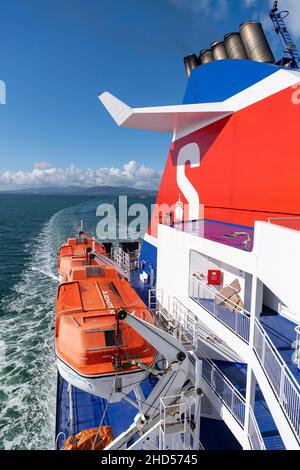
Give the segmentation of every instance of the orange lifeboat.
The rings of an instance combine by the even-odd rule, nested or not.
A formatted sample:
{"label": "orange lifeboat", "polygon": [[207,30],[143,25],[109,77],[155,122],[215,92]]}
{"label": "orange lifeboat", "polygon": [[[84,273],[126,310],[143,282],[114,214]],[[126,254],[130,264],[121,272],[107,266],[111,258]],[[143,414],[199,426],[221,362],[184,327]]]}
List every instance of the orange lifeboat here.
{"label": "orange lifeboat", "polygon": [[58,262],[58,270],[61,281],[67,281],[73,267],[91,265],[96,264],[94,254],[95,254],[101,257],[106,257],[105,247],[85,234],[82,233],[78,238],[69,238],[66,244],[62,246],[59,251]]}
{"label": "orange lifeboat", "polygon": [[[88,239],[84,242],[80,239],[69,239],[67,244],[60,249],[58,267],[62,280],[58,290],[55,329],[57,363],[60,374],[66,381],[83,390],[113,401],[119,401],[135,387],[137,383],[143,381],[147,374],[147,368],[153,365],[156,355],[156,350],[128,325],[117,320],[116,313],[119,309],[124,309],[153,324],[152,316],[142,301],[126,279],[117,271],[116,267],[101,262],[101,257],[90,257],[92,244],[92,240]],[[102,245],[98,244],[98,252],[105,257]],[[143,369],[137,366],[135,360],[143,364]]]}

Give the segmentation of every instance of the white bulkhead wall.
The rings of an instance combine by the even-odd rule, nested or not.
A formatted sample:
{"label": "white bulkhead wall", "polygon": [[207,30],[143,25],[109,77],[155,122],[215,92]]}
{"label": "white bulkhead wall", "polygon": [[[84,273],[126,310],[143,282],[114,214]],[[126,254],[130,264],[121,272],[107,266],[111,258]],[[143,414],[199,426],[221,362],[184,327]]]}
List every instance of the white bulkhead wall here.
{"label": "white bulkhead wall", "polygon": [[217,243],[207,239],[182,232],[163,225],[159,225],[158,236],[157,285],[157,289],[163,289],[165,298],[170,297],[175,297],[183,302],[188,299],[189,293],[190,259],[193,252],[199,253],[191,265],[191,270],[197,271],[202,270],[205,275],[208,269],[220,269],[223,273],[224,277],[222,281],[223,285],[230,284],[234,279],[238,278],[242,289],[241,295],[247,309],[248,305],[247,297],[250,300],[250,294],[245,293],[245,277],[251,278],[245,271],[251,272],[253,258],[251,253],[229,247],[223,244]]}
{"label": "white bulkhead wall", "polygon": [[[294,321],[300,322],[299,270],[300,264],[300,232],[264,222],[255,222],[254,245],[252,252],[247,252],[199,237],[185,233],[163,225],[159,225],[158,236],[157,289],[163,289],[165,297],[176,297],[183,302],[189,295],[190,254],[192,249],[202,254],[203,267],[206,271],[204,260],[209,258],[207,265],[216,268],[214,261],[222,271],[225,266],[224,284],[230,283],[233,278],[239,277],[242,289],[245,285],[244,276],[248,277],[246,287],[250,285],[251,274],[255,274],[264,283],[266,293],[265,298],[270,307],[276,309],[277,304],[279,313],[284,314],[279,305],[284,305],[294,314]],[[249,310],[248,300],[250,292],[244,294],[245,308]]]}
{"label": "white bulkhead wall", "polygon": [[273,294],[276,302],[282,303],[293,313],[295,321],[300,322],[300,276],[299,272],[300,264],[300,232],[279,225],[263,222],[255,222],[254,245],[253,252],[256,259],[256,271],[258,277],[268,289],[268,295]]}
{"label": "white bulkhead wall", "polygon": [[243,301],[246,309],[250,309],[251,290],[248,285],[245,290],[246,281],[251,284],[251,276],[239,269],[231,266],[221,261],[212,258],[202,254],[194,250],[190,250],[190,275],[194,274],[206,276],[209,269],[210,270],[221,270],[221,282],[220,286],[213,286],[218,290],[222,287],[230,284],[237,279],[239,282],[241,289],[239,294]]}

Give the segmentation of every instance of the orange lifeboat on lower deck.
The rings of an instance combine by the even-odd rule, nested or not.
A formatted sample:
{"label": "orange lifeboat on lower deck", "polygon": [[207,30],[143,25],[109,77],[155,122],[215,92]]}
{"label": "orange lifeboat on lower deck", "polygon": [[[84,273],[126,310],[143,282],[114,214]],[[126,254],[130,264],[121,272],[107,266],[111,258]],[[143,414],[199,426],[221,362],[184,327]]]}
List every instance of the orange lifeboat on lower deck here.
{"label": "orange lifeboat on lower deck", "polygon": [[[69,258],[70,265],[68,280],[60,285],[58,293],[56,315],[56,353],[59,372],[63,378],[73,385],[83,390],[113,401],[119,401],[134,388],[137,383],[143,381],[147,374],[146,368],[153,365],[156,355],[156,350],[131,328],[126,324],[120,323],[116,318],[116,312],[120,309],[124,309],[153,324],[152,316],[145,305],[125,278],[120,275],[113,266],[99,264],[84,266]],[[145,366],[145,370],[134,365],[134,361],[138,361]]]}
{"label": "orange lifeboat on lower deck", "polygon": [[60,281],[67,281],[73,267],[80,266],[92,265],[97,263],[97,261],[94,261],[94,257],[92,251],[94,250],[95,254],[99,256],[106,257],[106,252],[104,247],[99,243],[87,235],[82,233],[76,238],[69,238],[66,244],[62,245],[59,251],[58,264],[58,270],[60,277]]}

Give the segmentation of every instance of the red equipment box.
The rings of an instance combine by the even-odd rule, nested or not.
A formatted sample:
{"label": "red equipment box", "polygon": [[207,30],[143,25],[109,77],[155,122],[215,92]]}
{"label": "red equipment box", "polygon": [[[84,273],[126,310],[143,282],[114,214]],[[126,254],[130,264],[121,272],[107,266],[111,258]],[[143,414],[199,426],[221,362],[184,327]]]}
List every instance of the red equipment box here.
{"label": "red equipment box", "polygon": [[218,286],[221,284],[221,271],[219,270],[208,270],[207,280],[207,284],[209,285],[213,285]]}

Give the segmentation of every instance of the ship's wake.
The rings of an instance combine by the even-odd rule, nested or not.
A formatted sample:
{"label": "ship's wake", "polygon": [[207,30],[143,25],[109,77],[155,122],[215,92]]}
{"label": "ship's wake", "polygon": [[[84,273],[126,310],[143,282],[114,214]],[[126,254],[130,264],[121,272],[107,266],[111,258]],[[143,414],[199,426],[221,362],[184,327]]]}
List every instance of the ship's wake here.
{"label": "ship's wake", "polygon": [[9,449],[53,449],[55,418],[56,370],[54,354],[54,314],[57,283],[50,280],[58,281],[57,272],[57,249],[68,235],[74,231],[76,223],[73,209],[64,209],[52,217],[46,224],[36,240],[27,244],[27,249],[30,253],[31,260],[22,273],[21,280],[12,289],[12,293],[1,301],[1,311],[0,346],[1,350],[0,375],[0,448]]}
{"label": "ship's wake", "polygon": [[57,212],[45,225],[37,238],[27,243],[25,257],[28,261],[17,284],[11,287],[11,294],[1,299],[0,306],[0,449],[50,449],[54,447],[56,396],[56,367],[54,353],[54,320],[55,304],[58,284],[57,265],[57,254],[59,246],[70,236],[74,235],[79,228],[79,223],[82,218],[85,223],[84,227],[89,234],[95,235],[97,222],[96,208],[99,203],[108,202],[115,203],[115,198],[93,199]]}
{"label": "ship's wake", "polygon": [[37,271],[43,275],[56,282],[59,282],[59,277],[49,272],[47,272],[39,268],[37,268],[33,266],[32,269],[33,271]]}

